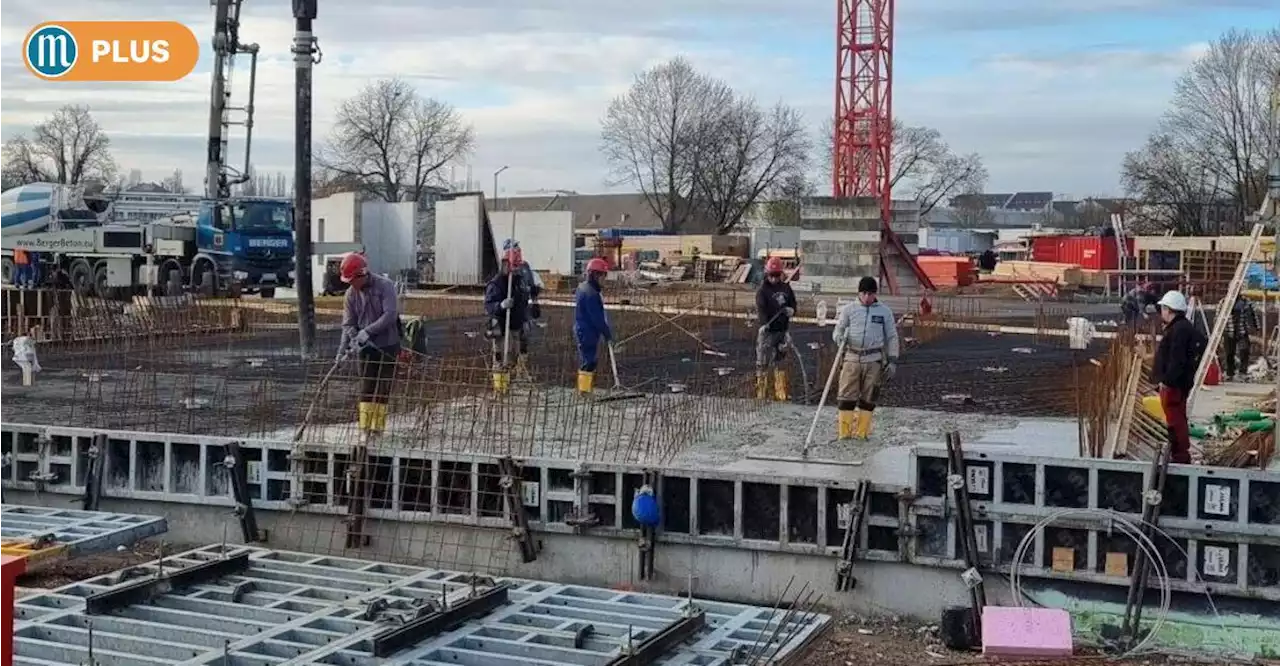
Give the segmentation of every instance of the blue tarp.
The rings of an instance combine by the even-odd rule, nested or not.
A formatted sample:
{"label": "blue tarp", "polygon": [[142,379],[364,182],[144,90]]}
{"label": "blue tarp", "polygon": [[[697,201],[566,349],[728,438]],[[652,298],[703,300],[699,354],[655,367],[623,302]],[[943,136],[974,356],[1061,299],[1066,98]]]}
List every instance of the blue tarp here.
{"label": "blue tarp", "polygon": [[1271,272],[1266,264],[1254,262],[1248,265],[1246,269],[1245,282],[1248,287],[1254,289],[1275,290],[1280,289],[1280,281],[1275,274]]}

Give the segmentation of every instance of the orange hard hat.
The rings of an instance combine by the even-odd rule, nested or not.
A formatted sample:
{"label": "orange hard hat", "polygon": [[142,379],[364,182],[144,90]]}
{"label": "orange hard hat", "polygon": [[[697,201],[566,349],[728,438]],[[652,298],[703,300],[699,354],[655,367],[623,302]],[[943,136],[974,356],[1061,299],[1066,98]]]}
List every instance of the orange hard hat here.
{"label": "orange hard hat", "polygon": [[594,272],[609,273],[609,264],[603,257],[595,257],[588,261],[585,268],[586,272]]}
{"label": "orange hard hat", "polygon": [[345,283],[350,283],[357,277],[367,275],[368,271],[367,259],[360,253],[352,252],[344,256],[340,265],[340,279]]}
{"label": "orange hard hat", "polygon": [[765,274],[780,274],[784,272],[784,266],[782,260],[777,257],[769,257],[765,264]]}

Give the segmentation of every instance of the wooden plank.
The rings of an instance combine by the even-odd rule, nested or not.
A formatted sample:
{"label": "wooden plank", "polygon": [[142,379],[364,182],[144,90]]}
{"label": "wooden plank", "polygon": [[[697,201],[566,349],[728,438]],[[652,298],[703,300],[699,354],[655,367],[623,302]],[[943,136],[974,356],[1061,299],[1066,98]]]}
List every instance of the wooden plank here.
{"label": "wooden plank", "polygon": [[1216,356],[1217,350],[1221,343],[1227,325],[1230,318],[1229,314],[1243,287],[1245,274],[1249,263],[1246,258],[1255,255],[1264,229],[1263,224],[1255,224],[1250,237],[1250,242],[1237,265],[1235,273],[1229,285],[1227,294],[1219,304],[1219,316],[1215,316],[1214,327],[1204,354],[1197,369],[1191,392],[1187,399],[1187,411],[1192,412],[1194,398],[1202,385],[1210,365]]}

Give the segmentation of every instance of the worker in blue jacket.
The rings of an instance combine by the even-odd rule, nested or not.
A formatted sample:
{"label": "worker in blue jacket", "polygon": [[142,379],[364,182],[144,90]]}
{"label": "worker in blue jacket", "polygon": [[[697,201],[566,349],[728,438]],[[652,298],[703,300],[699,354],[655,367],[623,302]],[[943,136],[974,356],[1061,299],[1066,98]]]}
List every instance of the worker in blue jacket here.
{"label": "worker in blue jacket", "polygon": [[606,259],[595,257],[586,264],[586,278],[577,288],[575,298],[575,315],[574,332],[580,359],[580,366],[577,378],[577,391],[586,394],[592,391],[594,375],[598,360],[599,341],[602,336],[606,343],[611,343],[613,337],[611,328],[605,313],[600,280],[610,271]]}

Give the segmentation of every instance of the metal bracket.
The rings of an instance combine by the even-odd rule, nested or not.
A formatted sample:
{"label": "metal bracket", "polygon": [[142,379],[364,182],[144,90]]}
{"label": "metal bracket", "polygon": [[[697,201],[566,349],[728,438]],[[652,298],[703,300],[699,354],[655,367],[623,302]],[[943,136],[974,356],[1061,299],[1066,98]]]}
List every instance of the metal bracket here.
{"label": "metal bracket", "polygon": [[498,462],[501,478],[499,483],[505,503],[506,509],[512,523],[512,538],[518,543],[523,564],[537,560],[539,548],[529,528],[527,518],[525,514],[520,486],[522,482],[519,467],[511,456],[501,458]]}
{"label": "metal bracket", "polygon": [[496,608],[507,603],[509,598],[509,585],[505,583],[480,592],[465,600],[452,606],[409,621],[400,626],[391,628],[373,637],[370,642],[374,657],[381,659],[386,658],[402,649],[419,643],[425,639],[440,634],[472,619],[490,613]]}
{"label": "metal bracket", "polygon": [[605,666],[639,666],[653,664],[674,647],[692,638],[705,626],[706,619],[703,611],[695,609],[687,616],[673,623],[635,646],[624,648],[624,653],[605,664]]}
{"label": "metal bracket", "polygon": [[[639,550],[639,580],[650,580],[654,579],[655,561],[655,550],[657,538],[657,527],[641,526],[638,546]],[[642,487],[647,486],[654,491],[655,499],[662,497],[659,485],[661,477],[657,471],[645,470],[642,479]]]}
{"label": "metal bracket", "polygon": [[240,525],[245,543],[265,542],[267,538],[266,532],[258,528],[256,517],[248,487],[248,463],[244,459],[239,442],[231,441],[224,446],[227,455],[222,464],[226,468],[230,478],[230,485],[235,503],[235,514]]}
{"label": "metal bracket", "polygon": [[591,513],[589,499],[591,492],[591,474],[584,464],[580,464],[571,475],[574,481],[574,506],[572,514],[565,517],[564,523],[574,528],[575,534],[583,534],[587,529],[600,525],[600,519]]}
{"label": "metal bracket", "polygon": [[88,462],[85,478],[85,490],[82,499],[82,509],[88,511],[98,511],[102,492],[102,482],[105,465],[107,443],[108,439],[107,434],[95,434],[86,453]]}
{"label": "metal bracket", "polygon": [[210,561],[178,570],[168,575],[140,580],[122,587],[97,593],[85,598],[85,613],[89,615],[102,614],[134,604],[147,602],[159,595],[164,594],[176,589],[215,580],[224,576],[239,573],[248,569],[250,564],[249,552],[245,552],[235,556]]}
{"label": "metal bracket", "polygon": [[855,488],[854,497],[851,503],[849,519],[845,530],[841,547],[840,556],[836,569],[836,591],[849,591],[855,588],[857,582],[853,575],[854,562],[866,512],[870,490],[870,480],[864,479],[858,482]]}

